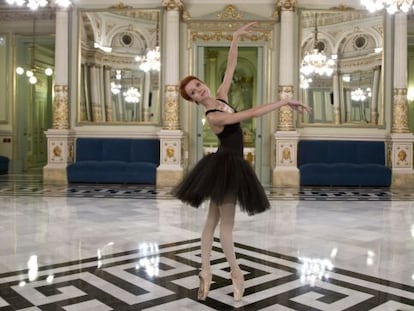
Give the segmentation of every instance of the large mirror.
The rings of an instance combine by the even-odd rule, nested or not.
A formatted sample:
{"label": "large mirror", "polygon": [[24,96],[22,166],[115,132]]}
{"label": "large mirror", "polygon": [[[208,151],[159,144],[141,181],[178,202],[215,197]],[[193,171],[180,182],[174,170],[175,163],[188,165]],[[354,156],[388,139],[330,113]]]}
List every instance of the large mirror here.
{"label": "large mirror", "polygon": [[300,67],[299,98],[313,108],[312,114],[306,114],[300,119],[299,126],[324,125],[376,127],[383,127],[384,117],[383,97],[382,93],[383,87],[383,30],[384,18],[383,13],[375,14],[357,10],[300,10]]}
{"label": "large mirror", "polygon": [[157,9],[114,8],[107,10],[91,10],[79,11],[79,24],[80,52],[78,117],[78,122],[99,124],[108,123],[122,123],[159,124],[161,119],[160,60],[160,17],[161,11]]}

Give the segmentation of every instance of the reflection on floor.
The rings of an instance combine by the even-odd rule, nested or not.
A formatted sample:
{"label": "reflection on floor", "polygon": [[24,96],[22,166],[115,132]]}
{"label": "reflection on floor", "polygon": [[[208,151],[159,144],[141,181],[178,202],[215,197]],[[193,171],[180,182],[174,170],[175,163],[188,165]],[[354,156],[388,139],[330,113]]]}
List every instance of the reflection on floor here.
{"label": "reflection on floor", "polygon": [[272,205],[271,211],[251,217],[238,212],[234,233],[237,255],[245,276],[246,293],[241,302],[234,302],[228,267],[220,246],[217,232],[212,256],[213,272],[213,284],[207,300],[199,303],[196,298],[200,260],[200,232],[207,210],[206,205],[196,209],[184,205],[170,196],[169,189],[135,185],[76,185],[64,186],[43,184],[37,176],[0,176],[0,310],[89,310],[302,310],[414,310],[414,195],[409,191],[392,191],[388,189],[341,189],[335,188],[267,189]]}

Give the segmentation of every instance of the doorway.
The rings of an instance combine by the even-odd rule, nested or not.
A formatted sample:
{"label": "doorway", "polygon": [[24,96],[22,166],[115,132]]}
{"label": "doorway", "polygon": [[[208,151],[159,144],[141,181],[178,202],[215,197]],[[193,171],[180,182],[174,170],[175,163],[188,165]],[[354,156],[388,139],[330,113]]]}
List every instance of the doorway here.
{"label": "doorway", "polygon": [[25,71],[33,69],[38,82],[31,84],[25,73],[21,75],[16,74],[15,101],[15,137],[13,169],[13,173],[21,173],[36,172],[41,173],[42,168],[47,164],[47,140],[45,135],[45,131],[52,126],[53,81],[53,76],[46,75],[45,68],[54,68],[54,45],[55,41],[53,36],[47,35],[42,36],[36,35],[36,40],[34,41],[33,36],[16,36],[16,67],[21,66]]}
{"label": "doorway", "polygon": [[[253,47],[239,47],[238,52],[238,61],[229,95],[229,104],[238,111],[244,110],[252,107],[262,102],[263,86],[263,70],[261,70],[263,61],[263,48],[255,46]],[[264,164],[265,160],[263,157],[262,118],[243,121],[242,126],[244,138],[244,157],[253,167],[259,179],[263,183],[269,183],[270,177],[270,171],[263,168],[268,166]],[[198,66],[197,71],[202,78],[214,93],[218,88],[224,76],[229,48],[221,46],[204,46],[199,48],[198,53]],[[206,123],[203,109],[198,109],[198,115],[197,120],[198,124],[197,137],[197,161],[203,156],[216,150],[218,145],[218,140],[217,138]]]}

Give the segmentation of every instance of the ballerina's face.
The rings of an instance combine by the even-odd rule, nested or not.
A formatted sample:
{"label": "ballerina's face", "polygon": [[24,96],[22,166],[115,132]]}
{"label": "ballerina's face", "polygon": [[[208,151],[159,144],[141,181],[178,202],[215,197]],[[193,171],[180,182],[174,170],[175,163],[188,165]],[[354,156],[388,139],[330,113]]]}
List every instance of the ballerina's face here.
{"label": "ballerina's face", "polygon": [[187,84],[184,89],[185,89],[186,93],[190,96],[192,100],[196,102],[200,102],[205,98],[206,98],[210,97],[210,89],[205,84],[198,80],[194,79],[187,83]]}

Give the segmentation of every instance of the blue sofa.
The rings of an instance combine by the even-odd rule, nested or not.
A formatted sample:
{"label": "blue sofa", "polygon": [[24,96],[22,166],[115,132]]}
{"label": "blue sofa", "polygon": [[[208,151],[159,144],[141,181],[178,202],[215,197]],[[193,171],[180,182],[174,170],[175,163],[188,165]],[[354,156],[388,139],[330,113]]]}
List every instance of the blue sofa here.
{"label": "blue sofa", "polygon": [[8,172],[9,162],[9,158],[5,156],[1,156],[0,154],[0,174],[7,174]]}
{"label": "blue sofa", "polygon": [[75,162],[67,166],[67,178],[69,183],[123,183],[152,184],[156,184],[156,171],[159,164],[160,154],[160,144],[158,139],[131,139],[109,138],[78,138],[76,141]]}
{"label": "blue sofa", "polygon": [[385,147],[385,143],[381,141],[350,141],[328,140],[303,140],[298,142],[298,166],[301,186],[376,186],[387,187],[391,185],[392,176],[392,172],[390,168],[386,166],[385,158],[386,152]]}

